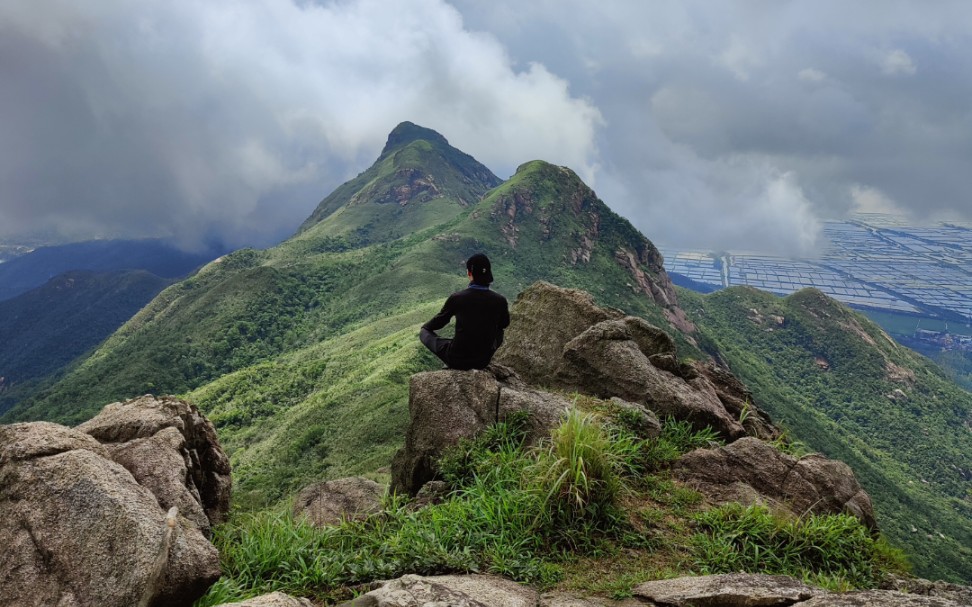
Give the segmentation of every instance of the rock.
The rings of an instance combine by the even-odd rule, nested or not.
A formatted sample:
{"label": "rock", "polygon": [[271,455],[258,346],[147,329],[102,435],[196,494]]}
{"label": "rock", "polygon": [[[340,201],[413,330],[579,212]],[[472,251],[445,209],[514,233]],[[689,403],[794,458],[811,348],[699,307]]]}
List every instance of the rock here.
{"label": "rock", "polygon": [[195,523],[207,534],[211,526],[224,521],[229,509],[231,485],[229,461],[219,444],[213,426],[192,403],[171,397],[157,398],[147,395],[136,399],[108,405],[95,417],[76,428],[92,436],[107,447],[113,459],[131,472],[138,482],[154,493],[164,510],[176,505],[184,516]]}
{"label": "rock", "polygon": [[346,603],[342,603],[339,607],[530,607],[537,605],[537,592],[506,579],[494,576],[480,575],[423,577],[416,575],[406,575],[398,579],[387,582],[381,587]]}
{"label": "rock", "polygon": [[662,427],[661,423],[655,414],[642,405],[626,401],[617,397],[612,397],[609,402],[620,412],[628,417],[632,422],[632,428],[640,438],[657,438],[661,435]]}
{"label": "rock", "polygon": [[772,503],[786,505],[794,514],[801,515],[808,512],[827,514],[846,512],[857,517],[871,530],[877,530],[871,500],[859,484],[850,468],[844,463],[815,454],[797,459],[756,438],[746,437],[725,446],[714,449],[698,449],[683,456],[673,466],[674,476],[699,490],[717,503],[735,502],[752,503],[754,493]]}
{"label": "rock", "polygon": [[457,371],[449,370],[420,373],[410,378],[409,410],[410,422],[406,431],[405,446],[396,453],[392,463],[392,491],[414,496],[422,485],[435,478],[437,471],[437,459],[447,449],[463,438],[472,438],[484,429],[514,412],[523,411],[530,413],[530,434],[534,437],[546,434],[570,403],[560,396],[527,388],[515,375],[501,368],[486,370]]}
{"label": "rock", "polygon": [[663,330],[638,317],[626,316],[623,320],[633,339],[643,354],[649,358],[654,356],[675,358],[677,353],[674,340]]}
{"label": "rock", "polygon": [[408,507],[413,510],[417,510],[432,505],[443,503],[448,496],[450,491],[447,483],[443,481],[434,480],[426,483],[419,489],[414,499],[408,503]]}
{"label": "rock", "polygon": [[903,592],[914,595],[944,598],[954,601],[962,605],[972,605],[972,587],[959,585],[940,581],[931,581],[924,579],[888,575],[882,584],[882,589]]}
{"label": "rock", "polygon": [[798,603],[795,607],[968,607],[969,603],[959,603],[945,598],[920,596],[905,593],[883,590],[868,591],[821,595],[805,602]]}
{"label": "rock", "polygon": [[596,305],[591,295],[583,291],[563,288],[541,281],[532,285],[520,293],[511,309],[511,323],[505,335],[504,343],[493,358],[495,362],[511,367],[528,383],[541,386],[549,385],[559,363],[564,346],[572,339],[593,325],[601,321],[623,317],[623,313],[617,310],[606,309]]}
{"label": "rock", "polygon": [[589,328],[565,345],[562,362],[557,372],[558,383],[603,398],[616,397],[643,404],[657,414],[689,421],[699,430],[709,425],[724,436],[731,439],[746,435],[743,426],[727,412],[714,388],[703,377],[687,382],[683,378],[653,366],[635,339],[630,327],[634,322],[620,319],[600,322]]}
{"label": "rock", "polygon": [[386,490],[383,485],[363,477],[351,477],[313,484],[300,491],[292,508],[297,519],[303,517],[316,528],[339,524],[344,520],[361,520],[382,510],[382,499]]}
{"label": "rock", "polygon": [[737,419],[742,419],[742,424],[748,435],[768,441],[776,440],[780,435],[779,430],[775,427],[767,414],[755,406],[753,395],[751,391],[729,371],[714,364],[695,361],[692,365],[695,377],[704,377],[714,389],[719,399],[730,415]]}
{"label": "rock", "polygon": [[241,602],[227,603],[219,607],[313,607],[313,603],[307,599],[303,598],[295,598],[281,592],[274,592],[274,593],[258,596]]}
{"label": "rock", "polygon": [[751,574],[730,574],[695,577],[685,577],[647,582],[633,588],[633,596],[651,601],[655,604],[677,607],[758,607],[790,606],[811,598],[820,591],[814,589],[791,577]]}
{"label": "rock", "polygon": [[0,427],[0,546],[4,546],[4,558],[0,560],[0,606],[32,607],[53,605],[78,607],[189,606],[220,576],[218,553],[197,528],[173,510],[165,514],[153,493],[138,484],[129,471],[107,458],[109,450],[86,434],[55,424],[37,422]]}
{"label": "rock", "polygon": [[614,600],[614,599],[599,597],[581,597],[561,592],[553,592],[542,595],[539,603],[539,607],[644,607],[645,604],[635,599]]}

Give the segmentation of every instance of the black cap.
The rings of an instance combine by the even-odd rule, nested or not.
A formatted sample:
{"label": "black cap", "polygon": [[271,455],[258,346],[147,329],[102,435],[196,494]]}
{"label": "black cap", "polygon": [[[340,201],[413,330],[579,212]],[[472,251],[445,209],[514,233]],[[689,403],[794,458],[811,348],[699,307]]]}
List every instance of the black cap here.
{"label": "black cap", "polygon": [[494,281],[491,271],[491,265],[487,256],[481,253],[477,253],[468,259],[466,263],[467,270],[472,274],[472,279],[474,283],[482,285],[488,285]]}

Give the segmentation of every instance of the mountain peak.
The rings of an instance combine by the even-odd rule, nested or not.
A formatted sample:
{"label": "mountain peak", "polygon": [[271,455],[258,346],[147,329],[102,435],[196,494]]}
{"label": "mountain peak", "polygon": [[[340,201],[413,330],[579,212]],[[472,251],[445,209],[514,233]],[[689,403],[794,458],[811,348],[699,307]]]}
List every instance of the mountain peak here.
{"label": "mountain peak", "polygon": [[401,123],[392,130],[382,151],[381,156],[383,157],[389,153],[405,146],[415,141],[422,140],[445,145],[449,145],[445,137],[433,130],[415,124],[411,122],[406,121]]}

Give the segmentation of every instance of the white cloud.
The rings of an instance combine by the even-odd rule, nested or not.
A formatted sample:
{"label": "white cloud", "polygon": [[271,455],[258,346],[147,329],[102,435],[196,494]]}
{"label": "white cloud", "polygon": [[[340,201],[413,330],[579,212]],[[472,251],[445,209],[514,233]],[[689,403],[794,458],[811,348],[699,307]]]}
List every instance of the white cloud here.
{"label": "white cloud", "polygon": [[885,194],[876,188],[859,184],[854,184],[849,191],[854,204],[853,211],[863,213],[877,213],[897,215],[906,214],[906,210],[892,200]]}
{"label": "white cloud", "polygon": [[406,0],[393,7],[377,0],[317,3],[274,0],[247,2],[168,0],[73,2],[66,0],[14,0],[0,4],[1,81],[0,179],[0,233],[91,225],[108,234],[170,233],[191,241],[214,233],[232,241],[268,243],[291,232],[324,194],[374,161],[390,129],[405,119],[437,130],[498,173],[509,175],[524,159],[541,158],[575,168],[585,178],[593,181],[596,159],[595,134],[602,117],[589,101],[572,95],[568,83],[538,63],[516,65],[493,35],[467,30],[460,14],[443,0]]}
{"label": "white cloud", "polygon": [[910,56],[903,50],[897,49],[886,54],[883,59],[881,64],[882,72],[887,75],[902,75],[911,76],[915,74],[917,70],[914,62]]}

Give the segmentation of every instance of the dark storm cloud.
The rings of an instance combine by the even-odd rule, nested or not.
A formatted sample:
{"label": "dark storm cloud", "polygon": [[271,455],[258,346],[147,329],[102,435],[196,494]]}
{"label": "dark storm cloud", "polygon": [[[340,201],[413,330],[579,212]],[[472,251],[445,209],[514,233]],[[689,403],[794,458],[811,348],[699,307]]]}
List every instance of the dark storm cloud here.
{"label": "dark storm cloud", "polygon": [[572,92],[590,97],[606,121],[599,137],[598,192],[656,241],[678,245],[807,253],[817,244],[820,219],[842,216],[856,208],[900,210],[919,220],[942,218],[972,219],[972,173],[965,169],[972,158],[972,14],[964,2],[826,2],[822,1],[648,2],[537,2],[513,11],[511,1],[500,6],[457,0],[469,26],[494,31],[516,59],[539,61],[572,83]]}
{"label": "dark storm cloud", "polygon": [[370,0],[318,4],[273,0],[249,3],[167,0],[83,2],[52,0],[15,0],[0,5],[0,207],[0,236],[50,229],[79,238],[103,235],[171,235],[190,245],[212,237],[234,244],[268,244],[292,232],[329,190],[366,167],[377,156],[388,132],[402,119],[433,127],[498,171],[510,173],[524,156],[554,159],[591,177],[598,112],[587,102],[570,96],[565,82],[537,64],[514,68],[502,47],[490,36],[465,31],[459,13],[440,0],[414,0],[390,11],[386,3]]}

